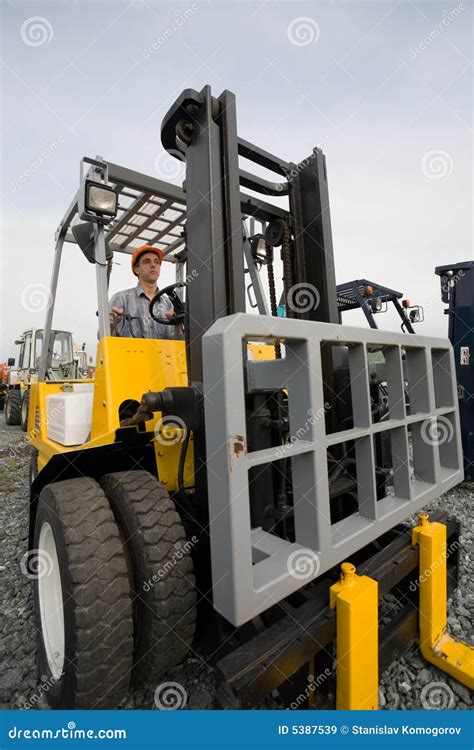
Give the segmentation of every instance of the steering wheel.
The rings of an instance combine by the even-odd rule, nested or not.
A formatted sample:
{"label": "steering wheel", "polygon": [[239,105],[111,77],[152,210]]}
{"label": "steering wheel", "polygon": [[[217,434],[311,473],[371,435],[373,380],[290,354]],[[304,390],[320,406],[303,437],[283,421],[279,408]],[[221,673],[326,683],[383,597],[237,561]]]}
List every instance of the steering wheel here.
{"label": "steering wheel", "polygon": [[[187,285],[183,282],[177,282],[179,283],[172,284],[158,291],[156,295],[150,300],[149,311],[150,315],[153,319],[161,324],[168,325],[177,325],[185,323],[186,312],[183,303],[177,294],[177,289],[183,288]],[[159,317],[154,314],[154,307],[164,294],[168,295],[175,310],[175,316],[171,318],[163,317]]]}

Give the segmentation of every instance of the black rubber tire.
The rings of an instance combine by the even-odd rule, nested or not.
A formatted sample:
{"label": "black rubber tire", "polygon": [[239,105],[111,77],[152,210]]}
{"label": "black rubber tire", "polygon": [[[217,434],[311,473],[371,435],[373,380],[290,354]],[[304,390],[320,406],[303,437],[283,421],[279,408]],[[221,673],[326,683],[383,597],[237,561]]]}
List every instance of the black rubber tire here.
{"label": "black rubber tire", "polygon": [[123,534],[130,560],[133,611],[134,619],[134,666],[131,681],[136,685],[151,684],[166,672],[181,662],[188,652],[194,638],[196,615],[196,593],[192,559],[190,555],[191,542],[187,542],[181,520],[168,493],[153,475],[145,471],[138,470],[105,475],[100,481]]}
{"label": "black rubber tire", "polygon": [[133,647],[132,609],[125,556],[118,529],[107,499],[99,485],[91,478],[74,478],[45,486],[40,495],[35,526],[34,549],[38,548],[40,530],[45,521],[49,523],[53,532],[59,561],[63,599],[65,651],[64,669],[60,678],[54,683],[43,640],[37,578],[35,578],[35,600],[39,674],[47,677],[48,684],[53,683],[45,693],[50,706],[57,709],[97,709],[116,708],[128,692],[132,665]]}
{"label": "black rubber tire", "polygon": [[38,473],[38,449],[33,449],[30,457],[29,468],[29,485],[31,489],[31,487]]}
{"label": "black rubber tire", "polygon": [[28,387],[22,399],[21,404],[21,415],[20,419],[21,423],[21,427],[24,432],[26,432],[28,428],[28,416],[29,408],[30,392]]}
{"label": "black rubber tire", "polygon": [[10,389],[7,394],[5,408],[5,418],[7,426],[13,426],[20,425],[21,421],[21,392],[17,389]]}

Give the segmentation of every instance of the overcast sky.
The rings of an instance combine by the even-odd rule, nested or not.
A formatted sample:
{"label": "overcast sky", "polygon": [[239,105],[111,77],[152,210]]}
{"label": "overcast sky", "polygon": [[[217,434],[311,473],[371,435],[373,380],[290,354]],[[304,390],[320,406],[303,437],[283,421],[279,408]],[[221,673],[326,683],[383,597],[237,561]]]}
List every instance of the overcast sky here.
{"label": "overcast sky", "polygon": [[[363,276],[404,292],[414,302],[424,305],[426,322],[417,328],[424,334],[445,335],[446,327],[434,266],[473,258],[471,212],[472,190],[472,6],[470,2],[274,2],[118,2],[54,2],[2,0],[2,306],[0,361],[17,352],[12,341],[27,327],[42,327],[45,315],[43,300],[50,280],[55,230],[79,184],[79,158],[98,155],[133,169],[165,178],[159,134],[162,117],[183,89],[210,84],[216,97],[226,88],[236,94],[239,135],[291,162],[299,162],[319,144],[327,158],[337,283]],[[94,272],[75,245],[66,245],[54,326],[72,330],[77,343],[85,341],[93,352],[97,327]],[[127,258],[121,255],[112,275],[111,292],[133,285]],[[399,328],[398,320],[388,315],[378,317],[380,327]],[[345,320],[366,325],[359,311]],[[166,271],[164,283],[173,280]]]}

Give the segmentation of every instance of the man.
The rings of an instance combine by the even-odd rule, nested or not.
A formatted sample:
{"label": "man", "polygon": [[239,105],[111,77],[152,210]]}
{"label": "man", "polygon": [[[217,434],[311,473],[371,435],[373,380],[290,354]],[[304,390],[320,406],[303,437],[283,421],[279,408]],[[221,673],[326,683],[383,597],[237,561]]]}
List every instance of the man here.
{"label": "man", "polygon": [[[161,339],[182,338],[181,326],[166,325],[153,320],[149,313],[149,303],[158,291],[157,283],[159,279],[164,252],[160,249],[146,244],[135,250],[130,261],[133,274],[138,278],[138,286],[115,293],[109,301],[111,330],[112,336]],[[172,319],[176,313],[169,298],[165,294],[155,306],[154,313],[159,317]]]}

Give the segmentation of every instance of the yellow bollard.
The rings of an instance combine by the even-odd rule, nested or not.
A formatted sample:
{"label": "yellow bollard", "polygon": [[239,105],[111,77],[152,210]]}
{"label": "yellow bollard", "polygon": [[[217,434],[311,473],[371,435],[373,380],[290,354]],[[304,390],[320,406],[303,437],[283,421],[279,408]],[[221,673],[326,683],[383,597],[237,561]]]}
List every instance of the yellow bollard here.
{"label": "yellow bollard", "polygon": [[419,643],[422,656],[431,663],[471,689],[474,689],[474,649],[467,644],[450,636],[447,632],[447,554],[446,546],[447,530],[445,525],[435,522],[429,522],[429,517],[425,512],[418,516],[419,523],[412,531],[412,543],[419,546]]}
{"label": "yellow bollard", "polygon": [[349,563],[342,563],[340,581],[330,587],[330,608],[336,608],[337,639],[336,644],[337,669],[336,709],[378,709],[378,585],[376,581],[366,576],[357,576],[355,567]]}

